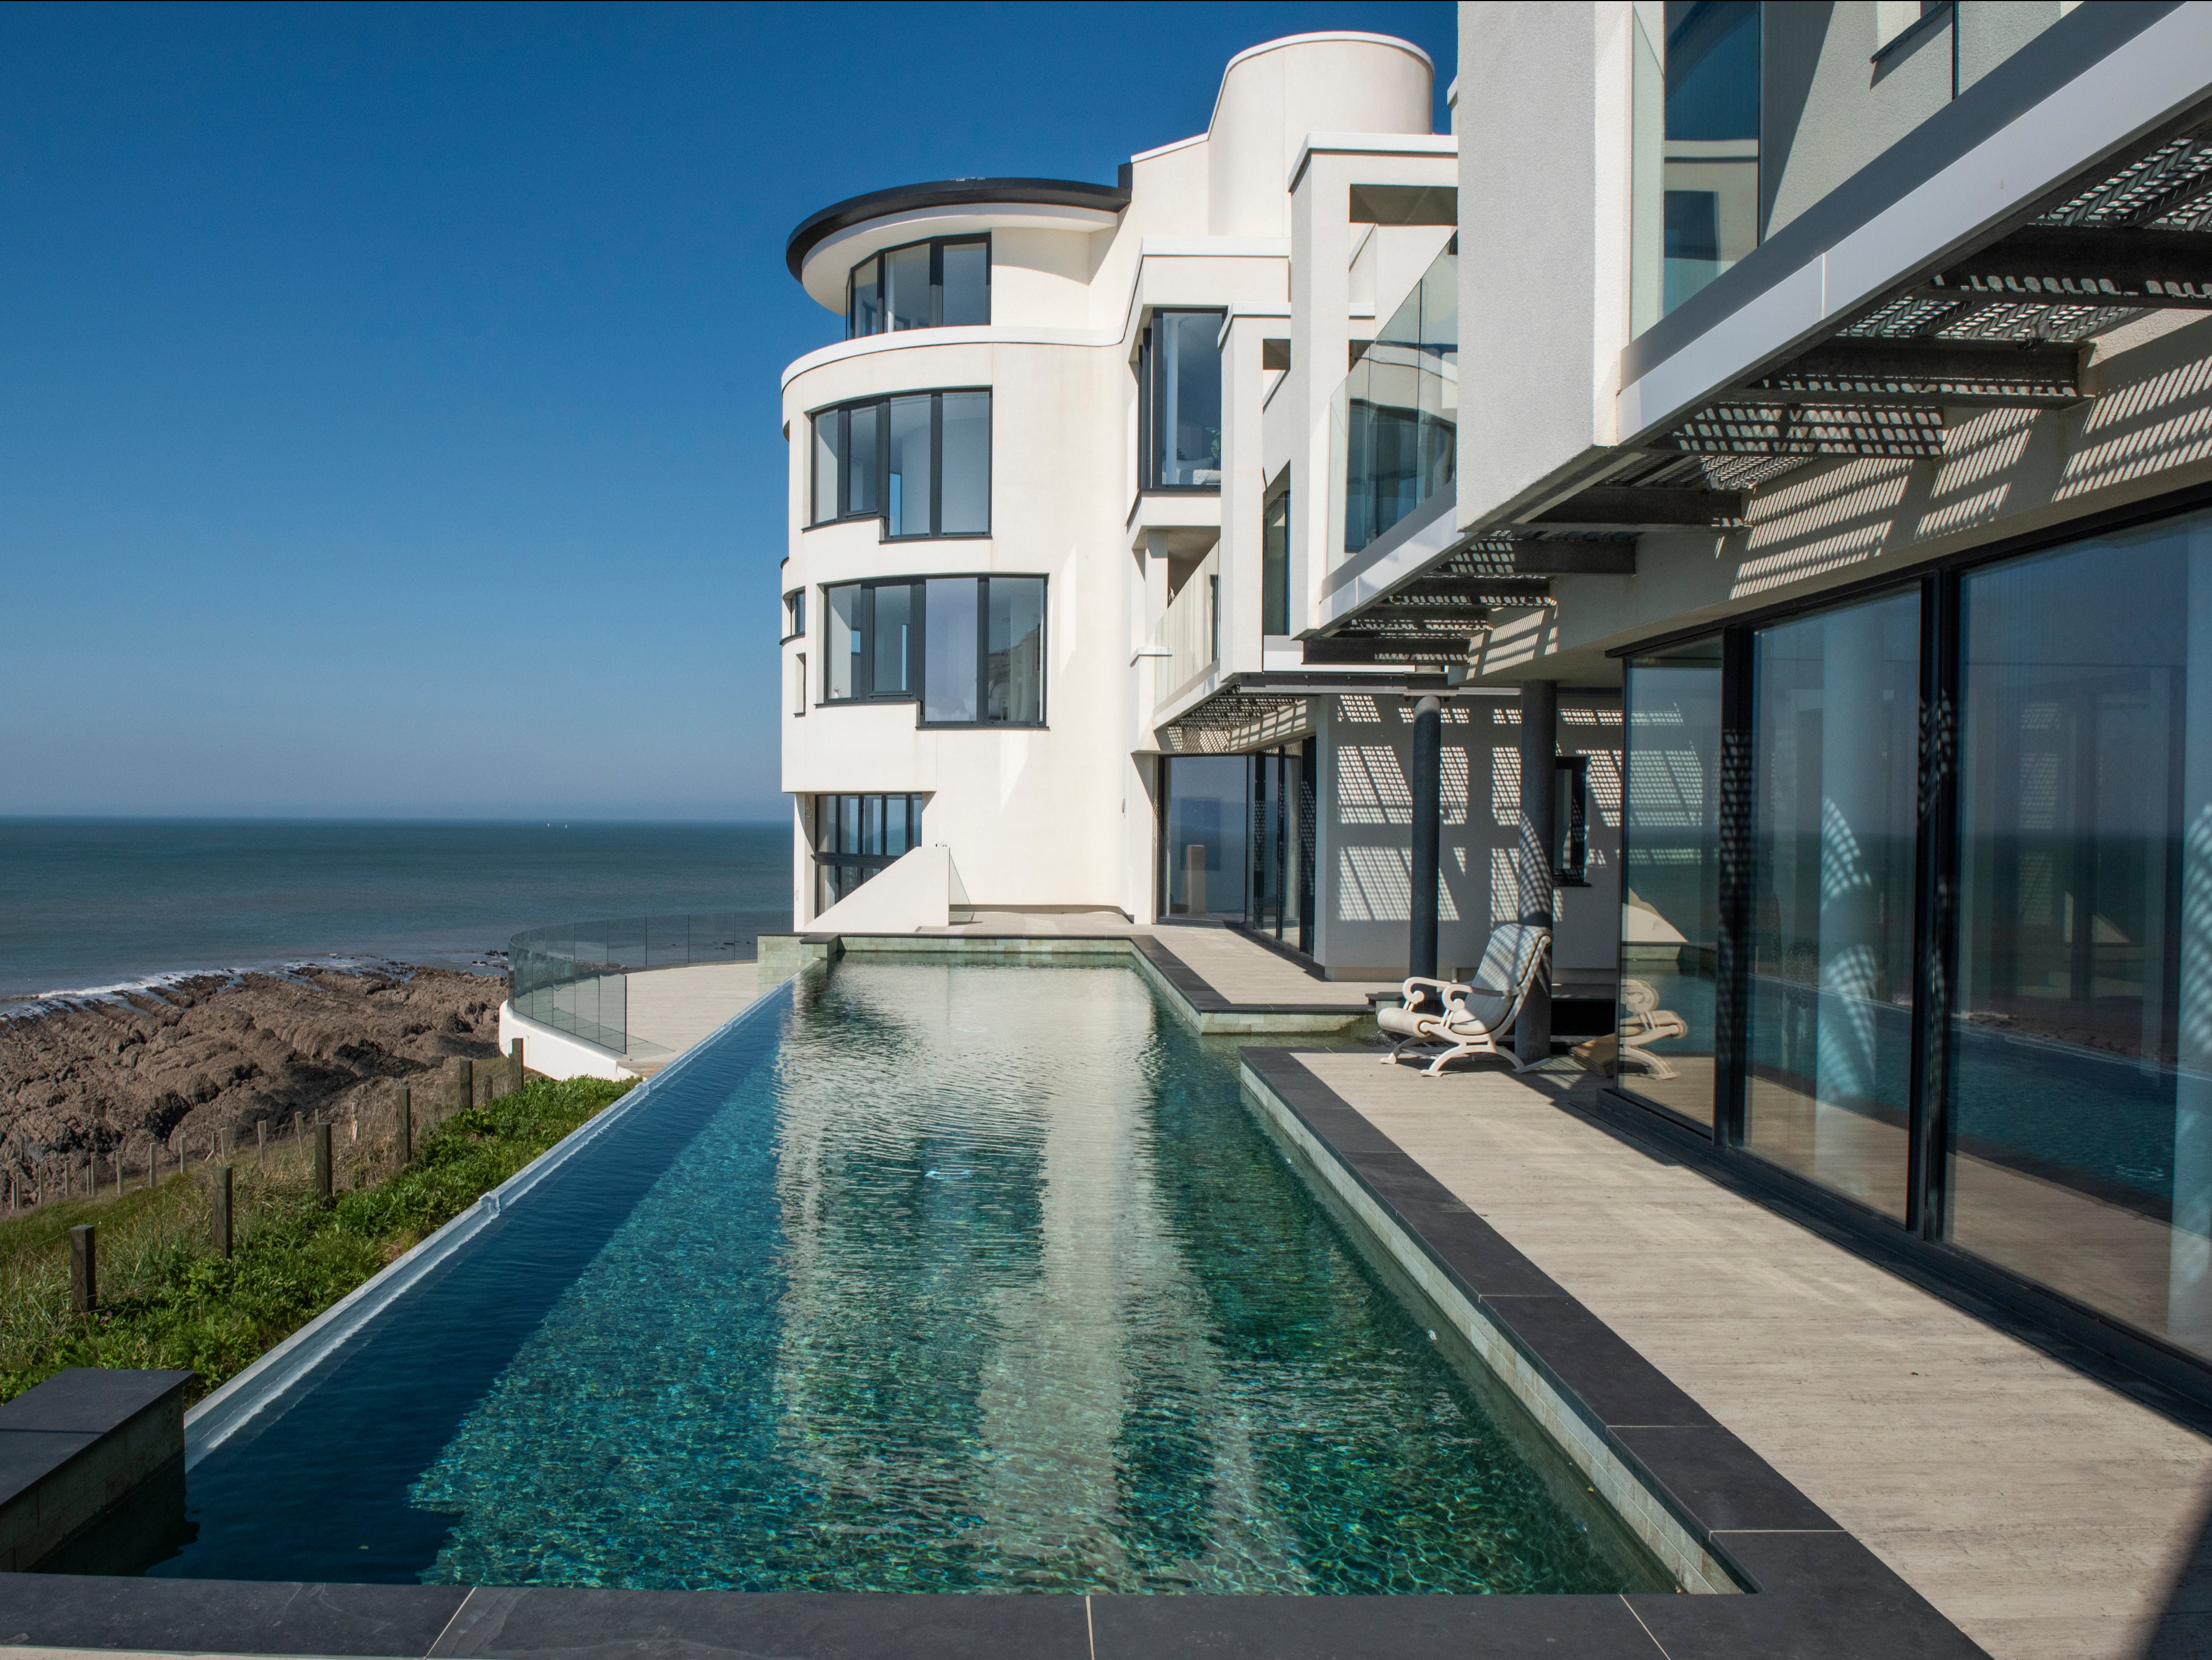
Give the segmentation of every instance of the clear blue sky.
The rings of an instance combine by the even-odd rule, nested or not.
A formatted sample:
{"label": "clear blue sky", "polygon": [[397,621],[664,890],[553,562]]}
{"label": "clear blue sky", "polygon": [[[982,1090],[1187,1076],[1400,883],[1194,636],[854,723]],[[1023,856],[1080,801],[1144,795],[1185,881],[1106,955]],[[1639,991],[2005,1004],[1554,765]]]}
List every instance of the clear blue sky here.
{"label": "clear blue sky", "polygon": [[784,464],[776,398],[780,368],[841,331],[785,272],[784,239],[809,211],[860,192],[941,176],[1029,174],[1110,181],[1128,154],[1203,130],[1226,58],[1267,37],[1328,27],[1390,32],[1425,47],[1450,79],[1455,12],[1437,3],[77,8],[0,7],[0,813],[91,812],[525,817],[763,817],[779,814],[774,713]]}

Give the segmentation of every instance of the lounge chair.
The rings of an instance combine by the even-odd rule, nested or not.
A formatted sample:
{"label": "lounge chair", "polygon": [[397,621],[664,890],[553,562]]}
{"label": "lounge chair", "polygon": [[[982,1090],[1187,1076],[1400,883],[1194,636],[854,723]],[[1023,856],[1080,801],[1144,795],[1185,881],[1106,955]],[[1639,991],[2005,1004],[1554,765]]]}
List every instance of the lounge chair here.
{"label": "lounge chair", "polygon": [[1632,1060],[1651,1068],[1651,1076],[1656,1079],[1674,1079],[1679,1074],[1662,1055],[1650,1052],[1646,1046],[1660,1041],[1686,1037],[1688,1031],[1686,1020],[1674,1012],[1657,1008],[1658,993],[1650,982],[1636,978],[1625,978],[1620,987],[1624,1014],[1619,1028],[1620,1048],[1615,1062],[1615,1076],[1620,1065]]}
{"label": "lounge chair", "polygon": [[1509,923],[1494,929],[1472,984],[1414,976],[1402,982],[1403,1006],[1377,1010],[1380,1029],[1400,1040],[1382,1064],[1395,1065],[1407,1049],[1414,1045],[1441,1046],[1423,1075],[1436,1077],[1449,1061],[1485,1054],[1505,1059],[1517,1073],[1529,1065],[1498,1046],[1497,1037],[1510,1031],[1518,1018],[1543,964],[1552,937],[1547,930],[1529,925]]}

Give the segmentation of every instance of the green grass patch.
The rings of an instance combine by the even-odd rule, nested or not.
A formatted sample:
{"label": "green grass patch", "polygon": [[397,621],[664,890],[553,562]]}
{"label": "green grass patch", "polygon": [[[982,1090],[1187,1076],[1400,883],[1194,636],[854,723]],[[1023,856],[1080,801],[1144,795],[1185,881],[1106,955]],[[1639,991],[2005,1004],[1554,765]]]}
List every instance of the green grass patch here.
{"label": "green grass patch", "polygon": [[[197,1377],[187,1395],[193,1401],[215,1389],[625,1093],[632,1082],[532,1079],[522,1089],[419,1132],[413,1160],[400,1168],[389,1140],[335,1140],[337,1197],[326,1205],[314,1196],[307,1152],[298,1140],[240,1155],[234,1168],[234,1255],[226,1260],[214,1251],[209,1166],[118,1197],[63,1201],[0,1224],[0,1400],[9,1399],[65,1366],[190,1369]],[[66,1230],[81,1221],[97,1226],[99,1309],[88,1315],[70,1311]]]}

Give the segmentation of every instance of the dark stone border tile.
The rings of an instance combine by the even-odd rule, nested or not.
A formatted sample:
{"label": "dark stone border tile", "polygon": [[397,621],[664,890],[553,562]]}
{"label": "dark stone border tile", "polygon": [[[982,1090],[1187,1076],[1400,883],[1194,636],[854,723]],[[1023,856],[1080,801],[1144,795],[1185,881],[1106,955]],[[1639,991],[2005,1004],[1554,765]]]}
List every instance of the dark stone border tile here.
{"label": "dark stone border tile", "polygon": [[1652,1639],[1622,1598],[1612,1596],[1096,1596],[1091,1599],[1096,1660],[1176,1660],[1177,1657],[1249,1656],[1283,1660],[1462,1660],[1477,1656],[1486,1660],[1542,1656],[1550,1660],[1658,1660]]}
{"label": "dark stone border tile", "polygon": [[112,1578],[27,1573],[0,1575],[0,1643],[32,1646],[295,1655],[413,1656],[425,1654],[464,1599],[463,1587],[328,1584]]}
{"label": "dark stone border tile", "polygon": [[439,1657],[501,1657],[521,1660],[644,1646],[665,1653],[802,1657],[806,1660],[872,1660],[894,1654],[902,1660],[964,1660],[987,1655],[1036,1657],[1036,1660],[1085,1660],[1091,1650],[1085,1596],[1071,1596],[818,1593],[755,1593],[481,1588],[471,1591],[431,1652]]}

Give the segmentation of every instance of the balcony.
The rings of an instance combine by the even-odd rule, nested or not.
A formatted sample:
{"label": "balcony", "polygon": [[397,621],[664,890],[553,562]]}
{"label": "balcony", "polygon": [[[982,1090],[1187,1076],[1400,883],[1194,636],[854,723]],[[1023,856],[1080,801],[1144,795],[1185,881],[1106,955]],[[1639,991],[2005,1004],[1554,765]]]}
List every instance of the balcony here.
{"label": "balcony", "polygon": [[1372,546],[1452,485],[1456,447],[1457,264],[1455,241],[1440,254],[1365,349],[1331,399],[1332,522],[1341,532],[1332,538],[1325,563],[1332,574]]}
{"label": "balcony", "polygon": [[1218,665],[1219,654],[1218,575],[1218,547],[1200,561],[1171,600],[1153,633],[1154,707],[1158,709]]}

